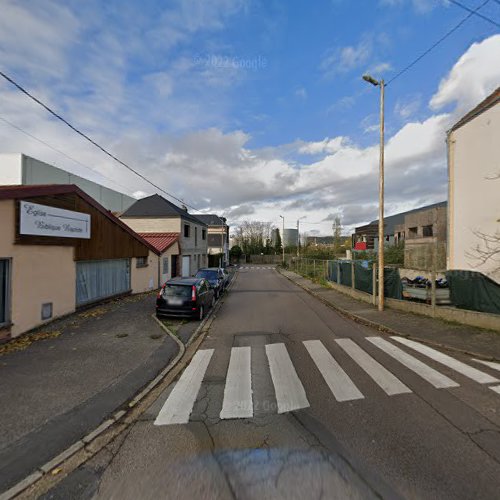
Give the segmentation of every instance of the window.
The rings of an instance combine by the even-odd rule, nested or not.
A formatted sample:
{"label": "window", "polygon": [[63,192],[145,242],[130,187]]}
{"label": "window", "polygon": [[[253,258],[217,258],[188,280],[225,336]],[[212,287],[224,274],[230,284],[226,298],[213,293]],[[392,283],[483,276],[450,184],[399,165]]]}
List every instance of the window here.
{"label": "window", "polygon": [[188,224],[184,224],[184,236],[185,238],[189,238],[190,236],[190,225]]}
{"label": "window", "polygon": [[8,323],[9,319],[9,283],[10,279],[9,274],[10,269],[9,268],[10,261],[3,258],[0,262],[0,325],[3,324]]}
{"label": "window", "polygon": [[423,226],[423,237],[432,237],[433,235],[433,225],[426,225],[428,226]]}
{"label": "window", "polygon": [[163,274],[168,274],[169,270],[169,259],[168,257],[164,257],[163,260]]}
{"label": "window", "polygon": [[418,235],[418,228],[416,227],[410,227],[409,230],[409,238],[416,238]]}
{"label": "window", "polygon": [[202,240],[206,240],[206,230],[204,229],[202,229]]}
{"label": "window", "polygon": [[195,227],[195,246],[197,246],[198,234],[198,229],[199,228]]}
{"label": "window", "polygon": [[136,262],[136,268],[140,268],[147,267],[148,265],[148,258],[146,257],[137,257]]}

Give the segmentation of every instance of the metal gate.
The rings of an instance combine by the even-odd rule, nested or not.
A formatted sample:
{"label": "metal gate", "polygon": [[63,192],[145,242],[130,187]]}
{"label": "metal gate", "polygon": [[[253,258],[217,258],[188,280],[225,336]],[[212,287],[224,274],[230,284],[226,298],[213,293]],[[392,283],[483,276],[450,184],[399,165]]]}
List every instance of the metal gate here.
{"label": "metal gate", "polygon": [[112,259],[108,260],[77,262],[76,267],[76,305],[79,306],[93,302],[130,291],[130,259]]}

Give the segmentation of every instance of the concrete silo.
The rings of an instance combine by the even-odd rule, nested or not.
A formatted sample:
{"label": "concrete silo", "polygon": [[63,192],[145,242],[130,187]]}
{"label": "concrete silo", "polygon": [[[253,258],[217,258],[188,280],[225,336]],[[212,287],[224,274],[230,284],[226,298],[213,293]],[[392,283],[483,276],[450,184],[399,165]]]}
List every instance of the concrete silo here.
{"label": "concrete silo", "polygon": [[292,246],[297,246],[298,236],[298,232],[296,228],[285,228],[284,230],[283,239],[283,243],[285,247]]}

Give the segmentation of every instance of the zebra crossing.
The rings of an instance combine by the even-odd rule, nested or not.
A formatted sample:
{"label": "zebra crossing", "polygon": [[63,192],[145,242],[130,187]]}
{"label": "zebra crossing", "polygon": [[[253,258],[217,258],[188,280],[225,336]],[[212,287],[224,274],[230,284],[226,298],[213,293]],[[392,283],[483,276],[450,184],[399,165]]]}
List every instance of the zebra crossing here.
{"label": "zebra crossing", "polygon": [[241,266],[240,265],[239,270],[271,270],[275,268],[274,266],[270,265],[268,266]]}
{"label": "zebra crossing", "polygon": [[[459,383],[407,352],[403,347],[415,352],[481,385],[486,385],[494,392],[500,394],[500,380],[492,375],[423,344],[401,337],[392,336],[390,340],[375,336],[355,341],[349,338],[334,339],[336,343],[364,373],[390,397],[413,393],[411,389],[389,370],[371,356],[363,347],[373,346],[437,389],[459,388]],[[156,418],[154,425],[184,424],[188,423],[215,349],[202,349],[196,353],[172,390]],[[254,414],[251,363],[252,347],[232,347],[225,382],[220,419],[252,418]],[[310,402],[287,348],[284,343],[265,344],[265,352],[276,400],[277,413],[284,413],[309,407]],[[302,342],[303,347],[336,401],[340,403],[366,399],[364,395],[339,362],[320,340],[307,340]],[[499,371],[500,364],[476,359],[471,360]]]}

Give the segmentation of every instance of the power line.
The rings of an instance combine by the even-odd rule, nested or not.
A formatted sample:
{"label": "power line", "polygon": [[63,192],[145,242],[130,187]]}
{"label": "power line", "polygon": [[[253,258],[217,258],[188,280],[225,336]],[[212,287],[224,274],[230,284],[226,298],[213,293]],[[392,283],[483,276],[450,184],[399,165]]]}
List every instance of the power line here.
{"label": "power line", "polygon": [[120,164],[157,189],[171,198],[197,211],[198,209],[189,205],[182,200],[169,193],[148,179],[142,174],[118,158],[83,132],[74,126],[67,120],[25,89],[19,84],[3,72],[0,70],[0,75],[6,80],[31,99],[42,107],[52,115],[66,125],[75,132],[100,150],[108,156]]}
{"label": "power line", "polygon": [[[450,2],[468,12],[492,24],[499,28],[500,28],[500,24],[495,21],[492,19],[477,12],[478,9],[471,9],[456,0],[449,0]],[[500,4],[499,0],[494,0],[495,2]]]}
{"label": "power line", "polygon": [[471,12],[456,25],[427,49],[420,55],[409,64],[401,70],[393,77],[386,83],[387,86],[414,66],[427,55],[452,34],[456,31],[470,18],[489,2],[489,0],[486,0]]}
{"label": "power line", "polygon": [[114,184],[128,191],[130,189],[118,183],[114,180],[108,177],[89,166],[84,164],[78,160],[70,156],[64,152],[54,147],[48,143],[41,139],[35,136],[1,116],[0,115],[0,120],[29,137],[51,149],[57,153],[62,155],[68,159],[92,171],[97,173]]}

